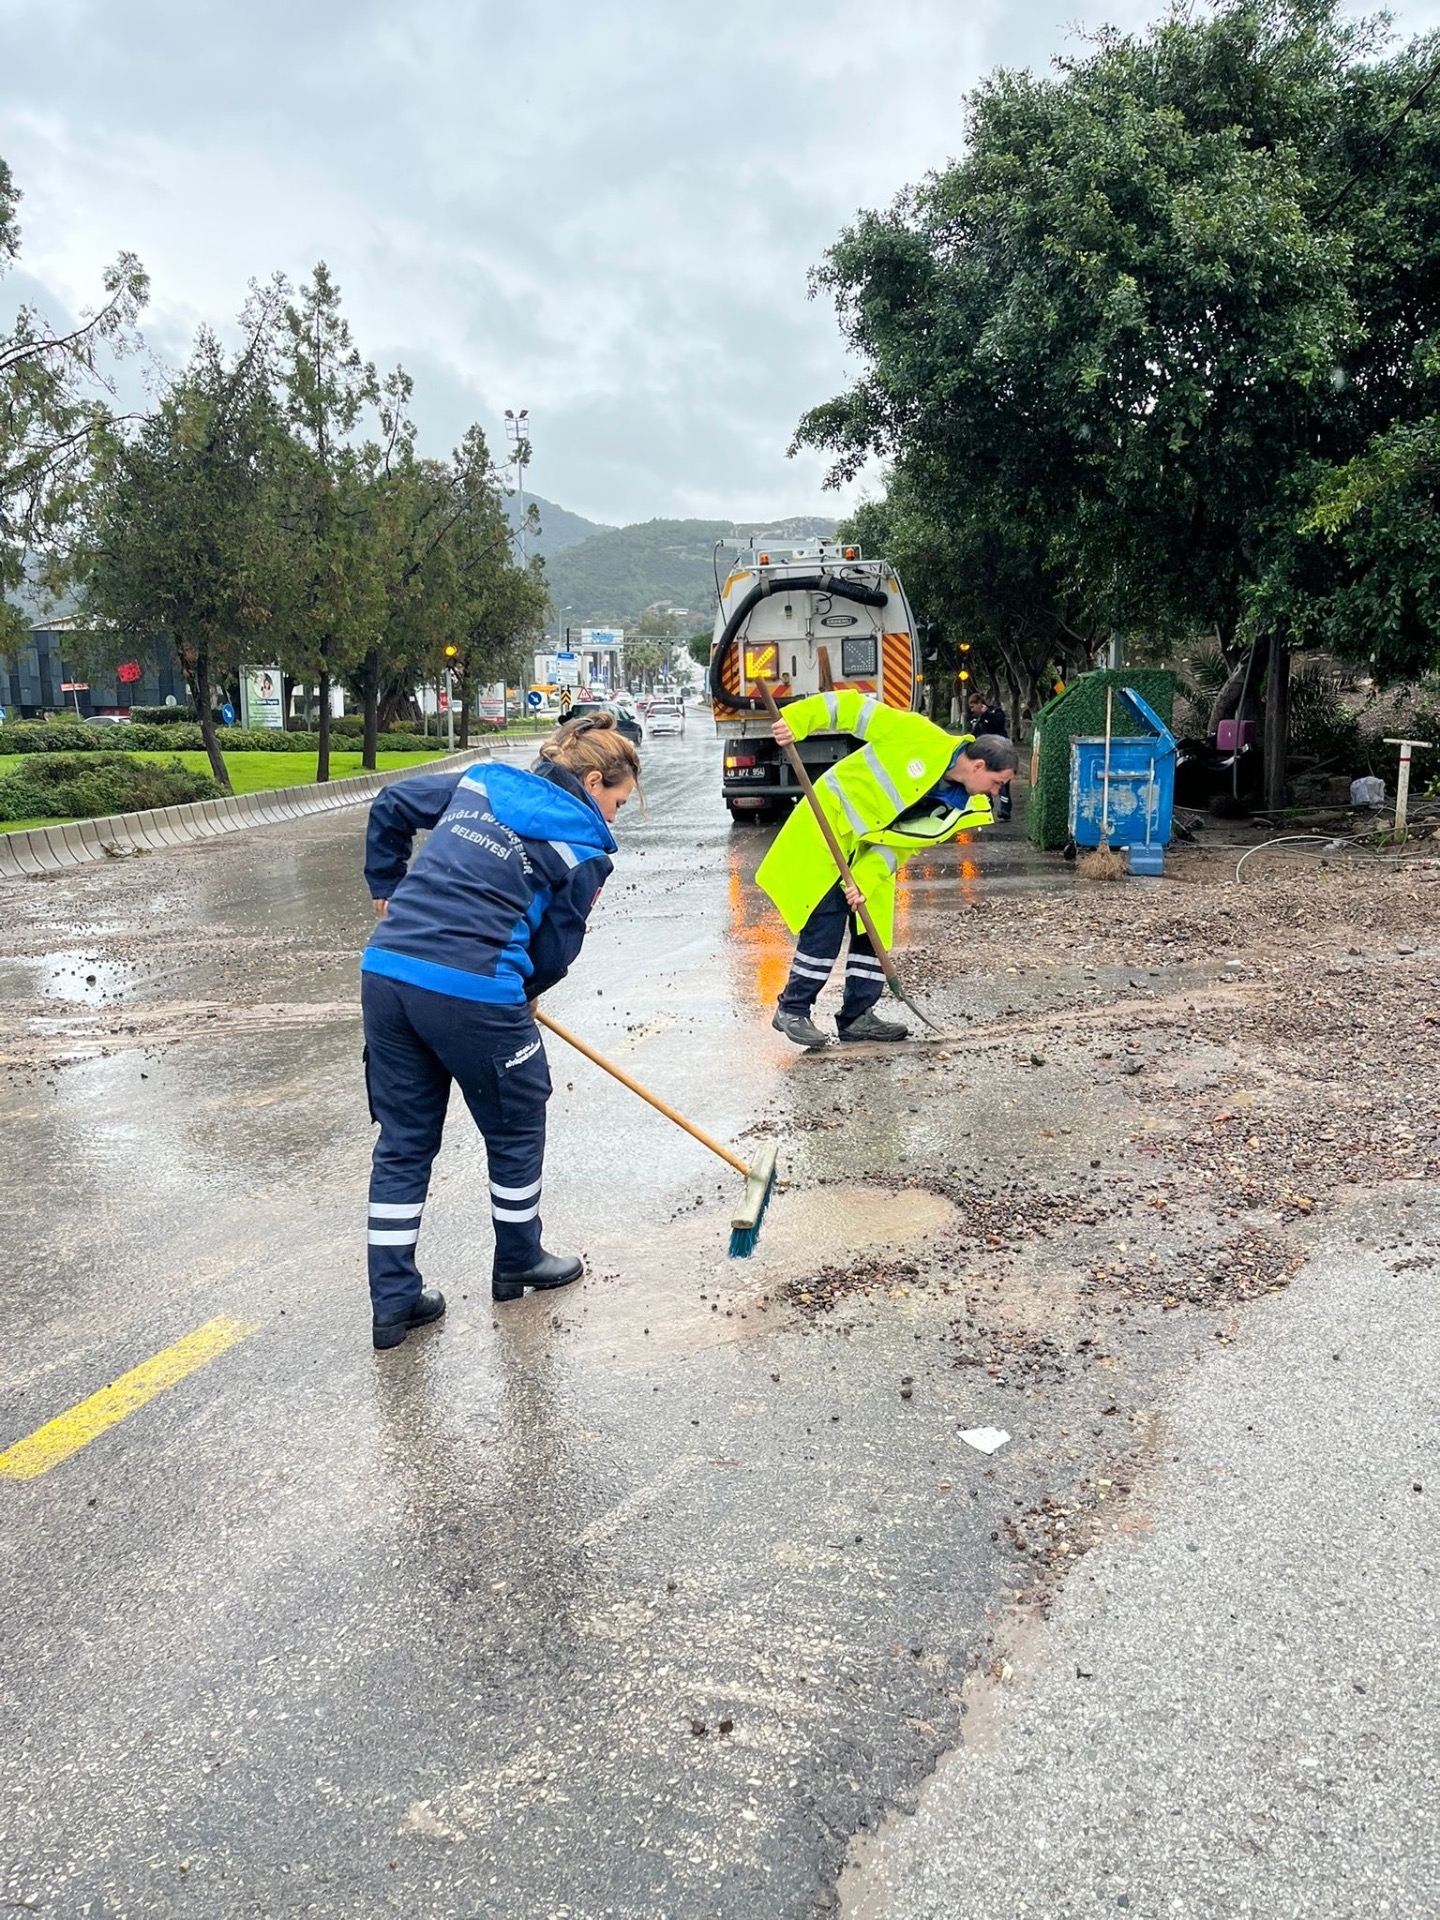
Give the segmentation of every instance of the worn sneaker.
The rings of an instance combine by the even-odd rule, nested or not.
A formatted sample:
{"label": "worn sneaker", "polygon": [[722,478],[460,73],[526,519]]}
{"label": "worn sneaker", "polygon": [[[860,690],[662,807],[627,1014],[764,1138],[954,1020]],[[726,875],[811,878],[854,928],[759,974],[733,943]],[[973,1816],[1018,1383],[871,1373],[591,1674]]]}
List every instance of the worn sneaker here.
{"label": "worn sneaker", "polygon": [[778,1009],[772,1018],[772,1027],[797,1045],[810,1049],[826,1047],[829,1043],[827,1037],[808,1016]]}
{"label": "worn sneaker", "polygon": [[854,1042],[871,1041],[892,1042],[906,1040],[909,1036],[909,1029],[902,1025],[884,1020],[874,1010],[869,1010],[847,1025],[840,1025],[837,1021],[837,1038],[842,1042]]}

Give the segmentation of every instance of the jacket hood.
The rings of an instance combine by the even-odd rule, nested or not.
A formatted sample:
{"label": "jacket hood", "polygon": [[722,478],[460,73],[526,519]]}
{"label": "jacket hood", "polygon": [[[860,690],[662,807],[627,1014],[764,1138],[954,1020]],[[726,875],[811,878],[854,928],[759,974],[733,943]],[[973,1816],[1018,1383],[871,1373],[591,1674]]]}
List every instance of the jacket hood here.
{"label": "jacket hood", "polygon": [[618,845],[597,808],[580,792],[572,792],[558,781],[502,763],[484,763],[469,770],[460,784],[483,788],[496,818],[521,836],[542,841],[561,841],[584,851],[585,856],[614,853]]}

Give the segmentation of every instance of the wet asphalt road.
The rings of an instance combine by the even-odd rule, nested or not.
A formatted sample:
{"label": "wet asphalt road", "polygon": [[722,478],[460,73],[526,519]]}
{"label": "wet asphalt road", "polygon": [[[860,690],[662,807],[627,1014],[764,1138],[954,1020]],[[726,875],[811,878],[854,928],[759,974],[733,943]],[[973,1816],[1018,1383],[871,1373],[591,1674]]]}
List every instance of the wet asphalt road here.
{"label": "wet asphalt road", "polygon": [[[255,1330],[40,1479],[2,1482],[5,1770],[0,1852],[5,1897],[41,1915],[628,1916],[773,1920],[829,1912],[849,1836],[911,1792],[959,1727],[961,1675],[982,1652],[1015,1574],[999,1515],[1043,1486],[1072,1429],[1116,1384],[1057,1384],[997,1465],[957,1443],[955,1429],[1014,1419],[1013,1388],[951,1367],[923,1292],[822,1331],[779,1297],[785,1282],[878,1245],[922,1258],[951,1215],[946,1200],[902,1186],[913,1097],[893,1070],[877,1084],[867,1152],[837,1165],[796,1055],[767,1026],[790,945],[749,881],[764,836],[732,831],[718,800],[717,746],[695,722],[688,738],[648,746],[649,816],[624,821],[622,854],[576,974],[552,995],[551,1010],[727,1139],[778,1127],[793,1188],[776,1198],[754,1263],[724,1258],[733,1178],[557,1041],[544,1214],[549,1246],[588,1252],[584,1286],[492,1314],[483,1153],[457,1100],[427,1214],[421,1264],[452,1302],[446,1325],[383,1357],[370,1351],[362,1240],[369,1131],[360,1077],[354,968],[369,920],[360,874],[363,810],[45,883],[50,937],[0,965],[0,997],[44,996],[0,1097],[8,1156],[4,1236],[11,1279],[0,1448],[219,1315]],[[930,912],[918,876],[911,926]]]}

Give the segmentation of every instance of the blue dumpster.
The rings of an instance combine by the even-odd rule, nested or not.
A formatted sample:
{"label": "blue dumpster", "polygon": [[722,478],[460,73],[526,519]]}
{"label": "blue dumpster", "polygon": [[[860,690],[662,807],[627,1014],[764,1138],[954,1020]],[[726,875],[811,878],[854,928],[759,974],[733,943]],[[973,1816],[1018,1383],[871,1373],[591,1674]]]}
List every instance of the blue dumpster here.
{"label": "blue dumpster", "polygon": [[1109,803],[1106,811],[1106,747],[1104,738],[1077,737],[1072,741],[1069,824],[1072,841],[1081,849],[1099,845],[1103,820],[1109,846],[1128,848],[1130,871],[1137,874],[1158,874],[1163,871],[1164,849],[1171,837],[1174,787],[1176,740],[1148,703],[1133,688],[1121,687],[1118,696],[1145,733],[1111,737],[1109,756]]}

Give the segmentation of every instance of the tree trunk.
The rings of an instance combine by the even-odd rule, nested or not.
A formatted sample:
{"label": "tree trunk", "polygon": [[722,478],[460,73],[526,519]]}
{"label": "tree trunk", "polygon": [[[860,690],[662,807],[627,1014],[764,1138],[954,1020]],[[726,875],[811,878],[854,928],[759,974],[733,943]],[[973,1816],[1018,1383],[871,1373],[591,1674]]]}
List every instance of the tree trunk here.
{"label": "tree trunk", "polygon": [[363,724],[362,767],[364,771],[375,771],[377,766],[378,724],[379,649],[373,646],[365,653],[362,676]]}
{"label": "tree trunk", "polygon": [[[1208,719],[1208,732],[1213,738],[1221,721],[1232,718],[1255,720],[1260,716],[1261,650],[1264,643],[1257,640],[1233,666],[1226,680],[1212,702]],[[1223,655],[1226,650],[1222,643],[1220,649]]]}
{"label": "tree trunk", "polygon": [[208,650],[202,649],[196,653],[189,675],[191,696],[195,705],[202,734],[202,741],[215,779],[228,793],[231,789],[230,777],[218,743],[211,706]]}
{"label": "tree trunk", "polygon": [[463,668],[453,678],[452,699],[458,699],[459,703],[457,745],[458,749],[468,749],[471,712],[471,692],[468,668]]}
{"label": "tree trunk", "polygon": [[1288,750],[1290,703],[1290,650],[1284,638],[1278,632],[1269,636],[1265,709],[1264,744],[1265,796],[1267,810],[1274,811],[1285,806],[1285,779]]}
{"label": "tree trunk", "polygon": [[326,651],[322,648],[318,687],[318,744],[316,784],[328,783],[330,776],[330,675]]}
{"label": "tree trunk", "polygon": [[1018,743],[1021,738],[1022,726],[1021,718],[1024,701],[1024,692],[1020,679],[1007,664],[1005,674],[1010,696],[1011,740]]}

